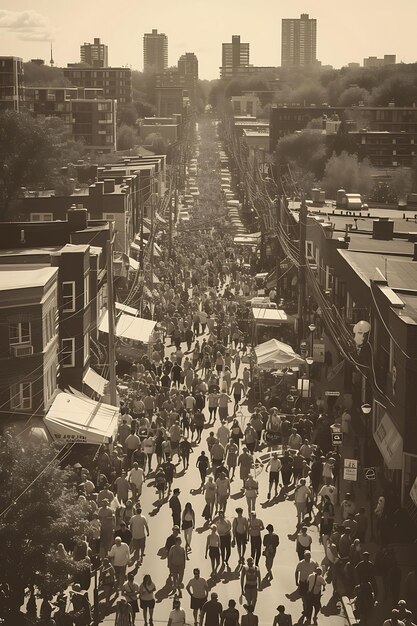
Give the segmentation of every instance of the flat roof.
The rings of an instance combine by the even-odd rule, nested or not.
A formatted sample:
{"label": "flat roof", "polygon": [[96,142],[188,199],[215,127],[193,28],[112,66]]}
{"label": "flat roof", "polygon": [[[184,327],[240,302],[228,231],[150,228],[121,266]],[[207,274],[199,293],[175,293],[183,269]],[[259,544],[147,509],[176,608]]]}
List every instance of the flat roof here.
{"label": "flat roof", "polygon": [[[402,257],[379,254],[375,254],[368,252],[357,252],[343,249],[339,249],[338,252],[369,287],[371,280],[378,278],[377,269],[381,272],[383,276],[386,276],[389,287],[394,290],[399,290],[404,289],[414,291],[417,289],[417,262],[413,261],[408,257]],[[403,294],[398,295],[403,299]]]}
{"label": "flat roof", "polygon": [[53,267],[44,267],[32,269],[25,265],[12,270],[7,267],[0,266],[0,291],[5,291],[15,289],[20,289],[38,287],[44,287],[52,277],[58,272],[58,268]]}

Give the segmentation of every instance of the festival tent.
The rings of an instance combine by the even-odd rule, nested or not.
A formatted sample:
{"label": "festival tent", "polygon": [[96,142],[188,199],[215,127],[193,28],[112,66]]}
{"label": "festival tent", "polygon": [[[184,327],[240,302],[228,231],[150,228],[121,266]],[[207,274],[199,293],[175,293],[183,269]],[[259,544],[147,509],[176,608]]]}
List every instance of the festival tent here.
{"label": "festival tent", "polygon": [[[156,321],[145,319],[124,313],[120,313],[117,317],[115,333],[117,337],[139,341],[148,344],[153,330],[156,325]],[[106,312],[101,321],[99,327],[99,331],[108,333],[108,313]]]}
{"label": "festival tent", "polygon": [[44,423],[48,431],[54,440],[64,443],[72,442],[94,444],[98,445],[112,443],[117,435],[119,410],[117,407],[92,400],[81,394],[75,395],[68,392],[58,391],[44,419]]}
{"label": "festival tent", "polygon": [[262,369],[281,369],[287,367],[294,367],[305,363],[304,359],[294,352],[292,348],[288,345],[275,339],[271,339],[255,347],[255,352],[257,365]]}

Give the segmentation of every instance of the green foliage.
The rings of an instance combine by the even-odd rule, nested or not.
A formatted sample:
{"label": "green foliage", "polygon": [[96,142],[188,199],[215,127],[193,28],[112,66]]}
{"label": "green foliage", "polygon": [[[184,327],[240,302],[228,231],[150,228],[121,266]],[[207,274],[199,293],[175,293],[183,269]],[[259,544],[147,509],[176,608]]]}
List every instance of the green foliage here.
{"label": "green foliage", "polygon": [[373,177],[374,170],[367,159],[359,161],[357,155],[348,154],[347,152],[343,152],[339,155],[334,154],[326,163],[323,179],[320,186],[326,191],[326,197],[334,198],[338,189],[342,188],[351,193],[361,193],[363,196],[369,194],[373,186]]}
{"label": "green foliage", "polygon": [[132,102],[128,104],[119,104],[117,111],[117,121],[119,126],[125,125],[134,127],[136,125],[136,121],[138,117],[136,106]]}
{"label": "green foliage", "polygon": [[4,512],[11,503],[16,502],[8,512],[0,517],[0,543],[2,547],[2,567],[0,571],[0,582],[8,585],[14,594],[14,605],[19,606],[22,601],[24,589],[33,584],[43,594],[55,594],[65,590],[68,585],[69,578],[82,564],[75,564],[68,559],[60,559],[56,554],[56,547],[59,542],[69,546],[74,538],[84,535],[88,523],[70,483],[70,475],[59,467],[55,459],[56,451],[51,445],[24,449],[15,438],[7,435],[0,442],[0,510]]}

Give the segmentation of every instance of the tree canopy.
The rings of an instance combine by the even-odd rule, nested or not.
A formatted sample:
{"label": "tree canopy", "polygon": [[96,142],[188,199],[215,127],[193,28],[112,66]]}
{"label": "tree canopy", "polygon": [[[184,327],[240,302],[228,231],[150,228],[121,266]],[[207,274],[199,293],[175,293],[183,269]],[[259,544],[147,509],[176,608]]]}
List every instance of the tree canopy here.
{"label": "tree canopy", "polygon": [[7,433],[0,441],[0,543],[2,547],[2,566],[0,570],[0,583],[9,588],[11,593],[10,608],[17,610],[23,602],[24,592],[27,587],[34,586],[45,596],[63,592],[68,586],[68,577],[73,574],[82,563],[77,564],[56,554],[56,549],[58,542],[70,547],[75,537],[80,537],[85,533],[87,522],[81,504],[77,502],[77,494],[71,485],[71,473],[60,468],[56,456],[56,451],[52,446],[46,445],[28,448],[22,446],[16,438]]}

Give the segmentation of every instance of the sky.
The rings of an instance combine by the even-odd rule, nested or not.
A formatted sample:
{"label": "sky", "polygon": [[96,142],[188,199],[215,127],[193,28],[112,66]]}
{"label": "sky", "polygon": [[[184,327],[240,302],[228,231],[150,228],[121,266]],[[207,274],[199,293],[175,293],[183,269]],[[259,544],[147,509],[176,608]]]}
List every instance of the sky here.
{"label": "sky", "polygon": [[281,18],[298,17],[304,12],[317,19],[317,57],[321,62],[338,68],[350,62],[362,62],[364,57],[397,54],[397,62],[416,62],[417,50],[415,43],[415,25],[417,17],[417,0],[398,0],[394,3],[381,0],[351,0],[342,3],[335,0],[206,0],[125,0],[119,3],[112,0],[35,0],[2,0],[0,11],[0,55],[21,56],[24,60],[42,58],[49,62],[51,41],[53,46],[55,64],[60,66],[79,61],[79,45],[99,37],[109,48],[109,64],[113,66],[127,66],[139,70],[143,70],[143,34],[155,28],[168,35],[169,65],[175,65],[180,55],[186,52],[193,52],[198,56],[200,79],[218,79],[221,60],[221,42],[231,41],[232,34],[240,34],[243,42],[250,42],[250,63],[254,65],[279,66],[281,61]]}

